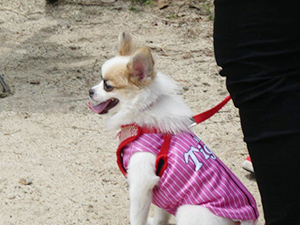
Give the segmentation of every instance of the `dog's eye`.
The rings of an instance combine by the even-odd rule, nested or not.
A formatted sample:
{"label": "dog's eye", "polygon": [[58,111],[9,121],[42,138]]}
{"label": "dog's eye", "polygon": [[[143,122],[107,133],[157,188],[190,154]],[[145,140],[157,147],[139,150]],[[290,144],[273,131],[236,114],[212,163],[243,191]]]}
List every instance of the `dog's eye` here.
{"label": "dog's eye", "polygon": [[104,90],[107,92],[109,92],[113,90],[115,88],[110,85],[106,83],[108,82],[105,80],[104,80]]}

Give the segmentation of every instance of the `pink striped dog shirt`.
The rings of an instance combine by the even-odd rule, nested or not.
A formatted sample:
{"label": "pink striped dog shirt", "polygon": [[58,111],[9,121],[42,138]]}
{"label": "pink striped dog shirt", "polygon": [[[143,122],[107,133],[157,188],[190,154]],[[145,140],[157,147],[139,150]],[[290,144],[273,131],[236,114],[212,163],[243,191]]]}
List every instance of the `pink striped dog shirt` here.
{"label": "pink striped dog shirt", "polygon": [[[206,146],[198,137],[191,133],[180,133],[182,134],[172,135],[168,155],[168,164],[161,177],[159,183],[153,190],[153,204],[164,209],[171,214],[175,215],[178,208],[182,205],[200,205],[208,209],[217,216],[229,218],[239,221],[250,220],[254,220],[258,218],[258,212],[254,198],[245,187],[238,179]],[[164,140],[164,135],[160,133],[141,133],[131,140],[127,140],[126,146],[119,148],[118,160],[122,160],[121,165],[126,171],[131,156],[137,152],[149,152],[158,155]],[[120,167],[121,171],[124,170]]]}

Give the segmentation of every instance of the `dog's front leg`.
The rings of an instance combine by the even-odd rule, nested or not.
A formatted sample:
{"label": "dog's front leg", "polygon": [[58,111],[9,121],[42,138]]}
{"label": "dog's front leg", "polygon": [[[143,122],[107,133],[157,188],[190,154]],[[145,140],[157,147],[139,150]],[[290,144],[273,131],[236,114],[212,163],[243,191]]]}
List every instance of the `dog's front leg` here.
{"label": "dog's front leg", "polygon": [[156,176],[155,171],[155,164],[156,156],[150,153],[140,152],[133,154],[129,162],[128,168],[128,172],[127,176],[129,184],[130,204],[130,225],[146,225],[149,210],[152,199],[152,191],[154,187],[159,181],[159,177]]}

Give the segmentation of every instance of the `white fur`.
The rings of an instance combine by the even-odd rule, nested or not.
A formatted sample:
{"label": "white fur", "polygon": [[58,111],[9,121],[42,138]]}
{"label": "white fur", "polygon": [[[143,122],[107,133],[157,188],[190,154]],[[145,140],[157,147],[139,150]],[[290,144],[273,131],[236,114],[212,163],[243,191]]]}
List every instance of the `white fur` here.
{"label": "white fur", "polygon": [[155,170],[155,162],[156,156],[150,153],[135,153],[131,158],[128,167],[127,176],[129,185],[130,203],[130,225],[145,225],[147,220],[149,210],[152,199],[152,189],[157,185],[159,181],[159,177],[156,176],[154,172]]}
{"label": "white fur", "polygon": [[[111,129],[118,129],[123,125],[135,123],[140,126],[155,127],[164,132],[175,133],[183,131],[188,131],[188,127],[191,123],[190,119],[192,115],[190,110],[176,93],[177,86],[174,80],[159,72],[158,72],[152,83],[145,87],[133,89],[128,95],[118,95],[116,91],[107,92],[103,90],[103,81],[98,85],[94,87],[95,93],[92,99],[97,102],[102,102],[112,98],[119,99],[119,104],[109,111],[106,123],[107,127]],[[155,173],[155,163],[156,157],[150,153],[135,153],[130,160],[128,168],[128,177],[130,197],[130,225],[162,225],[167,224],[170,216],[164,209],[158,209],[155,218],[147,220],[149,210],[152,199],[152,190],[158,184],[159,180]],[[178,208],[177,216],[177,225],[234,225],[239,224],[229,219],[216,216],[207,209],[200,206],[185,205]],[[111,67],[122,64],[126,65],[130,58],[126,56],[118,56],[105,62],[102,68],[102,72],[104,79],[107,72]],[[243,221],[241,225],[255,225],[256,221]]]}
{"label": "white fur", "polygon": [[206,208],[200,206],[190,205],[186,205],[179,207],[179,208],[176,214],[177,224],[180,225],[222,225],[235,225],[236,223],[230,219],[218,217],[216,216]]}
{"label": "white fur", "polygon": [[117,56],[108,60],[102,65],[101,70],[102,74],[104,77],[105,79],[105,74],[107,74],[108,69],[112,67],[113,67],[118,64],[122,64],[126,65],[129,61],[130,57],[128,56]]}
{"label": "white fur", "polygon": [[145,88],[140,90],[138,95],[129,100],[124,99],[120,106],[120,111],[109,117],[106,124],[109,128],[114,129],[118,128],[122,125],[135,123],[142,127],[144,126],[153,127],[158,127],[164,132],[177,133],[181,131],[186,131],[191,121],[190,120],[192,114],[190,110],[177,95],[173,95],[176,89],[176,85],[173,80],[170,79],[162,73],[158,73],[152,84]]}
{"label": "white fur", "polygon": [[147,223],[147,225],[160,224],[164,224],[162,225],[168,224],[168,222],[170,218],[170,214],[165,210],[161,208],[156,207],[158,208],[156,208],[155,217],[153,218],[148,218]]}

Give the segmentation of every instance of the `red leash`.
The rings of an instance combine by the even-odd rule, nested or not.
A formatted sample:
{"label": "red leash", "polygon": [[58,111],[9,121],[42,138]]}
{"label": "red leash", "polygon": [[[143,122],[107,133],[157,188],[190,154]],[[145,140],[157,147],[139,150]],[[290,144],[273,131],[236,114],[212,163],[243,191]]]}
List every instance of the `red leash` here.
{"label": "red leash", "polygon": [[216,113],[230,100],[231,100],[231,96],[229,94],[224,100],[214,107],[213,108],[201,113],[197,115],[193,116],[194,122],[191,126],[191,127],[196,125],[208,119]]}

